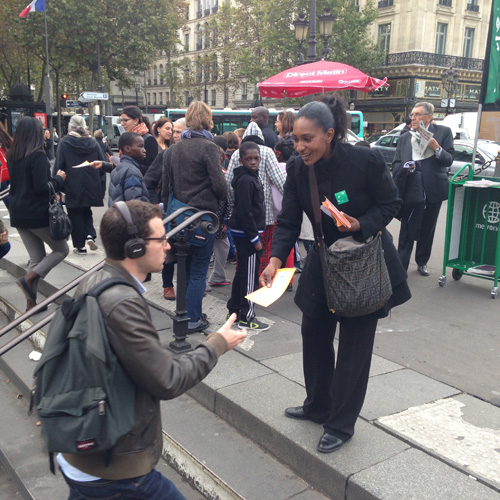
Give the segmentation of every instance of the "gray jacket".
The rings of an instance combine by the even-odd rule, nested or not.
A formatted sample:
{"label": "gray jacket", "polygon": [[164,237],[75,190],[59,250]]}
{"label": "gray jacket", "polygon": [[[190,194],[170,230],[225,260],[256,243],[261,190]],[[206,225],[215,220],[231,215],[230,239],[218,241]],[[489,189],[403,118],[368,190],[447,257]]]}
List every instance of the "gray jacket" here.
{"label": "gray jacket", "polygon": [[175,356],[161,346],[157,331],[152,322],[149,308],[137,289],[137,281],[116,261],[107,260],[104,269],[92,275],[78,286],[75,297],[87,291],[100,281],[109,277],[118,277],[129,281],[134,284],[136,289],[123,285],[117,285],[103,292],[98,300],[105,320],[108,337],[111,346],[130,378],[136,384],[135,409],[135,425],[129,433],[121,437],[113,449],[111,462],[106,468],[104,454],[92,454],[81,456],[64,453],[64,458],[72,465],[85,473],[106,479],[114,480],[131,478],[147,474],[153,469],[161,456],[162,446],[162,432],[160,408],[160,401],[175,398],[199,383],[216,365],[218,357],[227,350],[227,344],[221,335],[217,333],[212,334],[192,352],[179,356]]}

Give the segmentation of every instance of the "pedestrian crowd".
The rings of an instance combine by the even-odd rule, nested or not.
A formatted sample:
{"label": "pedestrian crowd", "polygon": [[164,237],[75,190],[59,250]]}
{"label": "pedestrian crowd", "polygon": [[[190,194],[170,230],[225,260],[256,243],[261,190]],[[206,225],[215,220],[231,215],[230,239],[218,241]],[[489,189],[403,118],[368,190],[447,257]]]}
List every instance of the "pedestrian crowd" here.
{"label": "pedestrian crowd", "polygon": [[[173,122],[164,116],[152,124],[137,106],[124,107],[120,119],[125,132],[119,137],[119,156],[114,158],[99,130],[91,137],[83,116],[73,115],[67,135],[59,139],[52,171],[48,159],[54,146],[39,121],[25,116],[19,123],[13,141],[0,125],[0,159],[2,166],[2,190],[10,184],[10,196],[4,200],[9,210],[11,227],[16,228],[30,256],[27,274],[18,280],[30,310],[36,304],[38,282],[69,254],[68,242],[52,240],[48,226],[49,182],[63,197],[72,225],[71,239],[75,254],[83,255],[99,247],[91,208],[104,205],[108,172],[108,210],[102,220],[100,238],[108,259],[104,271],[81,286],[81,294],[101,277],[118,276],[131,280],[140,294],[152,272],[161,272],[164,300],[175,300],[179,291],[175,288],[176,240],[167,242],[162,220],[174,203],[216,213],[221,225],[198,245],[191,246],[186,262],[186,304],[189,334],[208,331],[211,322],[203,311],[203,299],[210,287],[232,286],[227,306],[228,321],[218,333],[209,335],[201,351],[176,359],[163,353],[146,307],[134,291],[116,290],[104,299],[112,345],[138,389],[138,427],[146,416],[149,398],[154,401],[152,415],[133,437],[117,446],[124,469],[103,467],[99,460],[83,460],[66,454],[57,458],[74,497],[87,494],[89,481],[98,485],[101,496],[111,495],[124,480],[144,474],[160,492],[172,487],[151,475],[159,456],[154,428],[159,421],[158,400],[175,397],[200,381],[215,365],[217,357],[243,340],[245,333],[230,333],[233,321],[240,330],[263,332],[271,327],[257,317],[254,303],[245,297],[260,287],[270,287],[280,267],[294,268],[301,274],[294,299],[302,314],[303,365],[306,395],[303,404],[285,409],[285,417],[322,423],[324,429],[316,449],[324,454],[337,450],[351,438],[366,395],[377,321],[411,297],[407,282],[407,271],[415,240],[418,272],[426,277],[439,208],[447,196],[446,167],[452,163],[453,143],[449,129],[432,124],[433,106],[428,103],[417,103],[412,113],[410,133],[400,136],[392,176],[378,150],[367,147],[354,147],[345,141],[348,131],[348,115],[343,101],[333,97],[305,104],[298,112],[280,111],[276,121],[277,135],[269,125],[269,111],[261,106],[253,109],[249,126],[214,137],[211,108],[204,102],[192,101],[184,118]],[[331,247],[348,236],[359,244],[379,236],[392,293],[382,306],[370,313],[345,316],[334,312],[328,302],[322,246]],[[416,169],[422,172],[426,202],[410,213],[402,211],[402,198],[408,177]],[[424,154],[416,158],[416,134],[422,126],[434,134]],[[341,225],[315,202],[326,198],[335,204],[349,224]],[[395,216],[402,220],[397,250],[386,227]],[[9,250],[7,229],[0,225],[0,258]],[[140,256],[121,251],[129,239],[139,242]],[[237,263],[232,283],[226,275],[227,263]],[[172,371],[172,380],[164,379],[160,366]],[[336,357],[333,342],[337,328],[339,344]],[[141,325],[140,334],[132,331],[132,325]],[[301,259],[299,241],[307,253]],[[148,348],[135,349],[140,341]],[[122,215],[126,205],[130,215]],[[53,251],[47,255],[45,244]]]}

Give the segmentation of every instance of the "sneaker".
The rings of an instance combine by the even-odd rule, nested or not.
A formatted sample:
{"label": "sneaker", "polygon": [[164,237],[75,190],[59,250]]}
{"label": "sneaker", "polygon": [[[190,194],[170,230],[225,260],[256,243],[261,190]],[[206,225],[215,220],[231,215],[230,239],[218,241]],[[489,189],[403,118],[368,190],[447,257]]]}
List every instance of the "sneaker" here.
{"label": "sneaker", "polygon": [[231,256],[233,257],[228,257],[227,262],[228,263],[232,264],[236,264],[237,260],[236,256]]}
{"label": "sneaker", "polygon": [[211,286],[226,286],[231,284],[232,283],[228,281],[216,282],[209,281],[208,284]]}
{"label": "sneaker", "polygon": [[88,235],[86,239],[87,244],[92,251],[96,251],[98,248],[93,237],[89,235]]}
{"label": "sneaker", "polygon": [[164,299],[174,301],[176,298],[175,292],[173,287],[165,287],[163,290]]}
{"label": "sneaker", "polygon": [[83,248],[75,248],[74,247],[73,252],[79,255],[87,255],[87,250],[84,246]]}
{"label": "sneaker", "polygon": [[192,334],[203,331],[204,330],[208,328],[209,328],[210,324],[208,320],[201,318],[200,319],[196,327],[188,328],[187,334]]}
{"label": "sneaker", "polygon": [[248,321],[241,321],[241,319],[238,323],[238,328],[242,329],[246,329],[250,331],[266,331],[270,329],[270,325],[263,323],[259,321],[254,317],[252,320]]}
{"label": "sneaker", "polygon": [[10,216],[9,214],[4,216],[1,218],[4,220],[10,220]]}

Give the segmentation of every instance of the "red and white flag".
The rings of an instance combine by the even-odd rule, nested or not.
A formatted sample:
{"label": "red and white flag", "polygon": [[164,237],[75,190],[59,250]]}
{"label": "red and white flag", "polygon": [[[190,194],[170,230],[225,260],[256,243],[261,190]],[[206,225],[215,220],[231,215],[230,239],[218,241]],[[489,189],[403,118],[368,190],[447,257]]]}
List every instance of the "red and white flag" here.
{"label": "red and white flag", "polygon": [[45,0],[33,0],[19,15],[19,17],[24,18],[28,15],[28,13],[37,11],[40,12],[44,12],[45,10]]}

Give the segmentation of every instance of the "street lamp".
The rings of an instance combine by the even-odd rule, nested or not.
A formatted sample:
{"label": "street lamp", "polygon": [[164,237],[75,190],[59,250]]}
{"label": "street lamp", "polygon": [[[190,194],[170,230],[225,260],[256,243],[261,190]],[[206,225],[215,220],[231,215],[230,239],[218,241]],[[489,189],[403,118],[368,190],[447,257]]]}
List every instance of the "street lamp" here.
{"label": "street lamp", "polygon": [[[302,64],[306,62],[304,58],[303,49],[303,44],[309,33],[307,62],[313,62],[317,60],[317,54],[316,47],[317,43],[316,34],[316,0],[311,0],[310,11],[310,22],[306,21],[304,13],[299,15],[299,19],[293,22],[295,29],[295,38],[298,43],[297,64]],[[331,15],[330,9],[325,9],[323,16],[319,16],[319,32],[323,40],[324,47],[321,58],[325,58],[332,50],[328,46],[328,40],[332,35],[335,16]]]}
{"label": "street lamp", "polygon": [[451,68],[442,73],[442,82],[443,88],[446,92],[447,96],[446,103],[446,117],[449,113],[450,107],[455,108],[455,103],[451,106],[451,97],[454,96],[459,82],[459,74],[457,70]]}
{"label": "street lamp", "polygon": [[333,28],[335,19],[335,16],[331,15],[331,11],[329,8],[325,10],[323,16],[319,16],[319,33],[323,40],[323,46],[322,59],[326,58],[328,54],[333,51],[328,44],[328,39],[332,36],[333,32]]}
{"label": "street lamp", "polygon": [[141,86],[140,82],[136,81],[135,84],[136,101],[136,105],[139,106],[138,95],[141,90]]}

